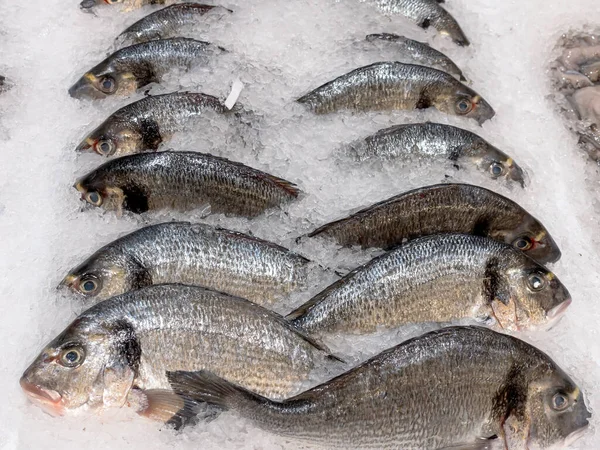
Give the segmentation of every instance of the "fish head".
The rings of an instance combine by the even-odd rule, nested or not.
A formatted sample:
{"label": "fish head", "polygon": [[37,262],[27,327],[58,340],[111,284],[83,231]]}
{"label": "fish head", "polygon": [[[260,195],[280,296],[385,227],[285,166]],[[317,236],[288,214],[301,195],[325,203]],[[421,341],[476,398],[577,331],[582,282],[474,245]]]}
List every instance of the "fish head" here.
{"label": "fish head", "polygon": [[60,283],[59,287],[66,287],[81,296],[99,301],[142,287],[151,283],[143,282],[144,278],[139,275],[143,272],[138,263],[130,256],[115,248],[106,247],[101,249],[80,265],[71,270]]}
{"label": "fish head", "polygon": [[134,124],[131,124],[110,118],[107,121],[87,136],[77,147],[75,151],[93,151],[102,156],[117,156],[139,152],[144,149],[142,133],[137,130]]}
{"label": "fish head", "polygon": [[[129,324],[122,319],[114,323],[91,320],[84,316],[77,319],[65,330],[45,347],[40,354],[25,371],[21,377],[20,384],[27,397],[35,404],[54,416],[117,405],[122,406],[132,386],[140,355],[139,346],[135,340],[135,333],[130,332],[131,326],[123,327]],[[132,350],[134,355],[125,354]]]}
{"label": "fish head", "polygon": [[71,97],[79,99],[87,98],[90,99],[102,99],[114,95],[129,95],[134,93],[138,87],[137,79],[134,74],[126,70],[119,70],[118,66],[108,63],[103,63],[82,76],[68,91]]}
{"label": "fish head", "polygon": [[456,81],[459,85],[458,89],[450,95],[446,96],[436,105],[438,109],[449,114],[471,118],[476,120],[480,125],[494,116],[495,112],[491,106],[482,97],[472,90]]}
{"label": "fish head", "polygon": [[119,215],[122,212],[125,200],[125,195],[123,190],[118,184],[118,180],[116,176],[111,176],[110,171],[105,171],[103,165],[75,182],[74,187],[81,195],[81,200],[95,207],[101,207],[108,211],[116,211]]}
{"label": "fish head", "polygon": [[530,423],[528,448],[535,448],[544,449],[568,446],[574,441],[581,436],[588,426],[591,415],[586,406],[583,394],[578,386],[559,368],[552,364],[544,370],[544,374],[535,378],[529,385],[527,399],[527,413]]}
{"label": "fish head", "polygon": [[451,38],[453,42],[460,46],[469,46],[470,42],[461,28],[457,22],[453,19],[449,20],[448,19],[443,21],[443,23],[438,23],[437,27],[441,35],[447,36]]}
{"label": "fish head", "polygon": [[501,231],[491,236],[491,237],[502,240],[520,250],[537,262],[542,264],[553,263],[559,260],[561,256],[561,252],[553,238],[542,224],[530,214],[523,212],[523,216],[519,218],[519,225],[517,228]]}
{"label": "fish head", "polygon": [[488,175],[491,179],[500,180],[508,183],[517,182],[521,187],[525,187],[526,181],[526,175],[524,170],[510,157],[482,139],[474,142],[470,145],[463,146],[461,149],[461,155],[470,159],[480,170]]}
{"label": "fish head", "polygon": [[510,329],[527,329],[546,328],[559,319],[571,303],[571,296],[565,287],[553,273],[520,252],[509,247],[511,255],[504,277],[500,276],[496,285],[499,293],[493,304],[496,319],[503,328]]}

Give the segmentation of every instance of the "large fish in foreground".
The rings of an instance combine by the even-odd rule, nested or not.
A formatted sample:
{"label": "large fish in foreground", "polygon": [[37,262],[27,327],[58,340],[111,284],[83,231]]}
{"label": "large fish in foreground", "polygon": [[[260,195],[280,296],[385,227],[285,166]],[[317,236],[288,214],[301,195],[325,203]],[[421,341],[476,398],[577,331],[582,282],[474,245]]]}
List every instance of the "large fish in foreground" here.
{"label": "large fish in foreground", "polygon": [[198,285],[248,299],[262,305],[268,305],[285,298],[292,292],[305,286],[311,267],[307,259],[280,246],[248,235],[206,225],[183,222],[171,222],[146,227],[130,233],[101,248],[80,265],[70,271],[61,284],[82,295],[100,300],[154,284],[175,283]]}
{"label": "large fish in foreground", "polygon": [[153,82],[158,83],[166,73],[176,68],[191,68],[196,65],[206,64],[211,56],[218,54],[224,50],[209,43],[186,38],[172,38],[142,43],[123,48],[118,50],[103,61],[85,73],[69,90],[70,96],[76,98],[86,98],[101,99],[113,95],[131,95],[137,90]]}
{"label": "large fish in foreground", "polygon": [[222,7],[195,3],[182,3],[169,6],[152,13],[144,17],[130,26],[119,35],[117,39],[122,42],[140,43],[156,39],[163,39],[180,36],[182,32],[188,29],[194,29],[207,14],[215,12],[226,13],[231,13],[232,11]]}
{"label": "large fish in foreground", "polygon": [[97,409],[135,405],[141,414],[164,420],[169,418],[153,407],[153,390],[170,388],[165,371],[176,370],[194,371],[204,369],[212,371],[229,380],[272,398],[283,398],[297,391],[317,364],[322,365],[328,355],[310,339],[279,316],[246,300],[201,288],[179,285],[161,285],[147,288],[110,299],[88,309],[43,349],[40,355],[23,374],[20,384],[28,396],[41,407],[54,414],[73,412],[81,408]]}
{"label": "large fish in foreground", "polygon": [[168,374],[172,387],[184,397],[232,410],[257,426],[293,442],[292,448],[301,448],[300,444],[316,445],[326,449],[481,450],[494,448],[511,450],[544,449],[570,444],[584,432],[592,413],[587,410],[582,392],[574,382],[548,355],[519,339],[478,327],[450,327],[412,339],[386,351],[346,373],[292,398],[280,402],[270,400],[205,372],[193,373],[177,372]]}
{"label": "large fish in foreground", "polygon": [[91,172],[77,181],[75,187],[82,195],[82,199],[95,206],[119,212],[124,209],[136,213],[142,213],[150,210],[171,209],[186,211],[196,208],[209,206],[211,213],[221,213],[251,217],[258,215],[266,210],[290,201],[298,197],[299,191],[293,183],[238,163],[207,154],[192,152],[167,152],[134,154],[111,160]]}
{"label": "large fish in foreground", "polygon": [[472,165],[493,179],[519,183],[523,188],[525,184],[525,174],[523,170],[512,158],[501,151],[476,134],[464,129],[444,124],[427,122],[396,125],[379,131],[364,139],[356,141],[346,146],[345,151],[348,156],[356,161],[389,160],[399,160],[403,162],[413,162],[420,159],[425,161],[439,159],[444,159],[459,167],[463,163]]}
{"label": "large fish in foreground", "polygon": [[375,3],[384,14],[391,15],[401,15],[411,20],[419,26],[426,29],[431,26],[437,30],[440,34],[449,36],[457,45],[464,46],[468,46],[470,43],[459,25],[452,15],[445,10],[439,3],[443,3],[443,0],[366,0],[372,3]]}
{"label": "large fish in foreground", "polygon": [[512,245],[540,263],[552,263],[560,259],[561,253],[554,240],[543,225],[515,202],[499,194],[481,187],[465,184],[439,184],[409,191],[375,204],[347,217],[322,226],[310,233],[310,237],[318,236],[334,238],[339,244],[346,246],[378,247],[387,249],[400,245],[405,241],[424,236],[446,233],[460,233],[484,236]]}
{"label": "large fish in foreground", "polygon": [[392,329],[409,324],[454,322],[460,320],[472,320],[509,330],[528,329],[547,325],[558,318],[571,302],[570,294],[555,275],[512,246],[485,237],[455,234],[429,236],[413,240],[390,252],[376,258],[356,269],[320,293],[288,316],[295,324],[316,335],[343,333],[359,334],[375,332],[379,329]]}
{"label": "large fish in foreground", "polygon": [[475,119],[481,124],[495,115],[494,110],[481,96],[449,74],[433,68],[397,62],[381,62],[356,69],[321,86],[297,100],[306,105],[317,114],[324,114],[346,109],[367,111],[424,109],[434,107],[444,113]]}
{"label": "large fish in foreground", "polygon": [[170,139],[175,132],[185,130],[191,120],[207,115],[233,115],[217,97],[201,93],[183,92],[169,94],[150,96],[124,106],[115,112],[81,142],[75,150],[82,151],[90,149],[103,156],[123,155],[131,153],[137,153],[147,150],[156,150],[161,143]]}

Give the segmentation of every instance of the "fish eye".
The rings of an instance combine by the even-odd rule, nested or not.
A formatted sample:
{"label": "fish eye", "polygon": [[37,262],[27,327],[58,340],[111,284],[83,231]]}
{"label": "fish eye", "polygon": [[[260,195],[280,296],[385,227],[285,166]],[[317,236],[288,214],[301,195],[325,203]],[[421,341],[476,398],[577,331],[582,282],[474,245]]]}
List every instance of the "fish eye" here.
{"label": "fish eye", "polygon": [[98,193],[94,191],[93,191],[86,193],[86,201],[95,206],[101,206],[103,201],[102,196]]}
{"label": "fish eye", "polygon": [[546,285],[546,281],[544,276],[540,274],[535,273],[530,275],[529,274],[528,281],[529,287],[534,291],[539,291],[543,289]]}
{"label": "fish eye", "polygon": [[567,397],[561,393],[557,393],[553,396],[552,401],[552,408],[557,411],[561,411],[565,409],[569,406],[569,402]]}
{"label": "fish eye", "polygon": [[503,164],[499,162],[493,162],[490,166],[489,170],[492,177],[496,178],[502,175],[506,172],[505,168]]}
{"label": "fish eye", "polygon": [[520,236],[522,237],[519,237],[514,241],[512,245],[518,249],[522,251],[525,251],[530,250],[533,244],[532,241],[529,237],[525,236]]}
{"label": "fish eye", "polygon": [[115,147],[112,141],[110,140],[101,140],[97,141],[94,147],[96,152],[100,154],[100,155],[107,156],[111,155],[114,151]]}
{"label": "fish eye", "polygon": [[71,347],[63,350],[60,355],[58,360],[60,364],[66,367],[73,368],[80,366],[83,362],[85,358],[85,354],[82,348],[78,347]]}
{"label": "fish eye", "polygon": [[111,94],[115,92],[116,90],[116,83],[115,79],[109,76],[106,76],[101,79],[99,84],[100,88],[104,93]]}
{"label": "fish eye", "polygon": [[455,107],[458,114],[468,114],[473,108],[473,104],[470,100],[466,99],[463,98],[456,103]]}
{"label": "fish eye", "polygon": [[79,290],[84,294],[88,295],[92,295],[96,293],[99,289],[101,284],[99,280],[95,276],[87,275],[82,278],[78,285]]}

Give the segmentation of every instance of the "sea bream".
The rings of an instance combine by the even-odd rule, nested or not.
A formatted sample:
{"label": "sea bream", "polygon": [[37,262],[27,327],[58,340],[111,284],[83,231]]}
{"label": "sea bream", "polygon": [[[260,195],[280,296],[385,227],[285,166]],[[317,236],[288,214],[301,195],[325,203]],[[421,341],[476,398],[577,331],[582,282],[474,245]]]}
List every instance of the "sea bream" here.
{"label": "sea bream", "polygon": [[360,334],[372,333],[380,329],[394,329],[410,324],[455,322],[461,320],[469,320],[508,330],[530,329],[547,326],[558,318],[572,302],[567,290],[553,273],[530,258],[513,246],[484,237],[458,234],[445,234],[418,238],[374,259],[353,271],[321,292],[288,316],[296,325],[317,336],[331,335],[337,333]]}
{"label": "sea bream", "polygon": [[306,258],[278,245],[248,235],[203,224],[194,224],[186,222],[170,222],[145,227],[124,236],[101,248],[79,265],[70,271],[61,284],[86,297],[100,300],[154,284],[179,283],[202,286],[245,298],[265,306],[272,306],[276,301],[284,299],[292,292],[306,286],[312,266]]}
{"label": "sea bream", "polygon": [[462,81],[467,81],[459,67],[447,56],[441,52],[431,47],[429,44],[413,40],[406,37],[390,33],[382,33],[380,34],[371,34],[366,36],[366,40],[373,43],[380,42],[390,42],[398,52],[399,59],[407,58],[406,62],[437,68],[457,77]]}
{"label": "sea bream", "polygon": [[92,205],[121,213],[124,210],[140,214],[151,210],[169,209],[188,211],[197,208],[210,208],[210,212],[249,217],[253,217],[260,214],[266,210],[294,200],[300,192],[293,183],[252,168],[240,163],[211,155],[193,152],[166,152],[133,154],[111,160],[76,181],[75,188],[82,194],[82,199]]}
{"label": "sea bream", "polygon": [[465,184],[439,184],[415,189],[382,201],[349,216],[322,226],[310,233],[310,238],[315,236],[331,238],[343,246],[377,247],[387,249],[398,246],[407,240],[429,235],[448,233],[459,233],[485,236],[512,245],[538,262],[543,264],[556,262],[562,255],[556,243],[542,223],[513,201],[499,194],[481,187]]}
{"label": "sea bream", "polygon": [[397,160],[405,162],[413,162],[420,159],[425,160],[445,159],[458,168],[464,163],[474,166],[492,178],[517,183],[524,187],[525,183],[525,173],[515,160],[474,133],[464,129],[444,124],[426,122],[422,123],[402,124],[383,129],[370,136],[347,145],[344,151],[351,159],[358,161],[385,160]]}
{"label": "sea bream", "polygon": [[131,95],[141,88],[151,83],[159,83],[166,73],[176,68],[189,69],[197,65],[206,64],[210,58],[226,50],[209,43],[187,38],[177,38],[158,40],[129,46],[118,50],[83,75],[69,90],[70,97],[79,98],[101,99],[114,95]]}
{"label": "sea bream", "polygon": [[385,15],[401,15],[409,19],[425,30],[431,26],[437,30],[440,34],[449,36],[458,46],[468,46],[470,43],[463,31],[453,16],[449,13],[440,5],[445,0],[365,0],[375,4]]}
{"label": "sea bream", "polygon": [[414,338],[384,352],[355,368],[327,382],[287,400],[273,401],[205,371],[194,373],[180,371],[168,373],[173,389],[184,398],[204,402],[233,411],[260,428],[283,437],[294,448],[313,447],[332,449],[472,450],[499,449],[515,450],[556,448],[562,445],[569,445],[584,433],[591,417],[580,388],[549,356],[527,343],[516,338],[479,327],[450,327]]}
{"label": "sea bream", "polygon": [[21,378],[21,386],[31,400],[52,414],[59,415],[86,410],[99,410],[133,404],[144,415],[161,420],[169,420],[153,403],[155,390],[168,390],[167,370],[210,370],[229,380],[272,398],[284,398],[298,391],[316,365],[327,366],[328,354],[316,343],[278,315],[246,300],[197,287],[178,285],[160,285],[125,294],[97,304],[83,313],[43,349]]}
{"label": "sea bream", "polygon": [[366,111],[423,109],[434,107],[444,113],[475,119],[481,124],[495,115],[494,110],[481,96],[448,73],[428,67],[397,62],[380,62],[356,69],[321,86],[297,100],[318,114],[330,113],[345,109]]}
{"label": "sea bream", "polygon": [[213,96],[201,93],[183,92],[178,92],[163,95],[149,96],[121,108],[108,117],[103,123],[89,134],[78,146],[75,150],[82,151],[90,149],[102,156],[122,155],[141,152],[147,150],[155,150],[165,141],[169,140],[174,133],[185,130],[191,121],[206,115],[212,116],[213,114],[231,117],[235,115],[219,99]]}
{"label": "sea bream", "polygon": [[233,11],[222,7],[195,3],[181,3],[172,5],[154,12],[144,17],[131,25],[118,36],[117,41],[122,42],[138,43],[145,42],[156,39],[163,39],[181,36],[183,32],[189,29],[191,30],[199,24],[207,15],[230,13]]}

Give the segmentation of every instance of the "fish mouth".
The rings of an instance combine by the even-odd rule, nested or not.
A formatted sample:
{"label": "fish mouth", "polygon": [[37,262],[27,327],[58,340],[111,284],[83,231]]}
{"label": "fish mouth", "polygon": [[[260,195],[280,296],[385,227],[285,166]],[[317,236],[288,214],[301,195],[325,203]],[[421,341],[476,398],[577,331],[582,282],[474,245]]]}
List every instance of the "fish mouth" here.
{"label": "fish mouth", "polygon": [[106,97],[102,92],[95,88],[88,78],[82,77],[68,90],[69,94],[72,98],[79,99],[89,98],[90,99],[102,99]]}
{"label": "fish mouth", "polygon": [[95,145],[95,141],[89,137],[82,142],[77,146],[75,150],[78,152],[82,152],[91,148]]}
{"label": "fish mouth", "polygon": [[30,382],[23,378],[20,379],[20,385],[30,401],[52,416],[60,416],[64,415],[64,406],[62,401],[63,399],[61,395],[57,391],[46,389]]}
{"label": "fish mouth", "polygon": [[586,423],[581,426],[581,427],[570,434],[565,438],[564,442],[564,446],[566,447],[570,447],[573,443],[579,439],[586,433],[588,428],[589,428],[589,423],[588,419],[591,415],[588,410],[588,416],[589,417],[585,419]]}
{"label": "fish mouth", "polygon": [[61,281],[57,287],[57,289],[60,289],[64,287],[73,289],[75,283],[76,283],[78,279],[77,275],[69,274]]}
{"label": "fish mouth", "polygon": [[546,313],[546,317],[551,320],[554,320],[559,318],[566,310],[570,305],[572,303],[572,299],[568,298],[556,306]]}
{"label": "fish mouth", "polygon": [[481,98],[477,104],[477,115],[476,119],[480,126],[485,122],[489,120],[495,116],[495,111],[487,101]]}

